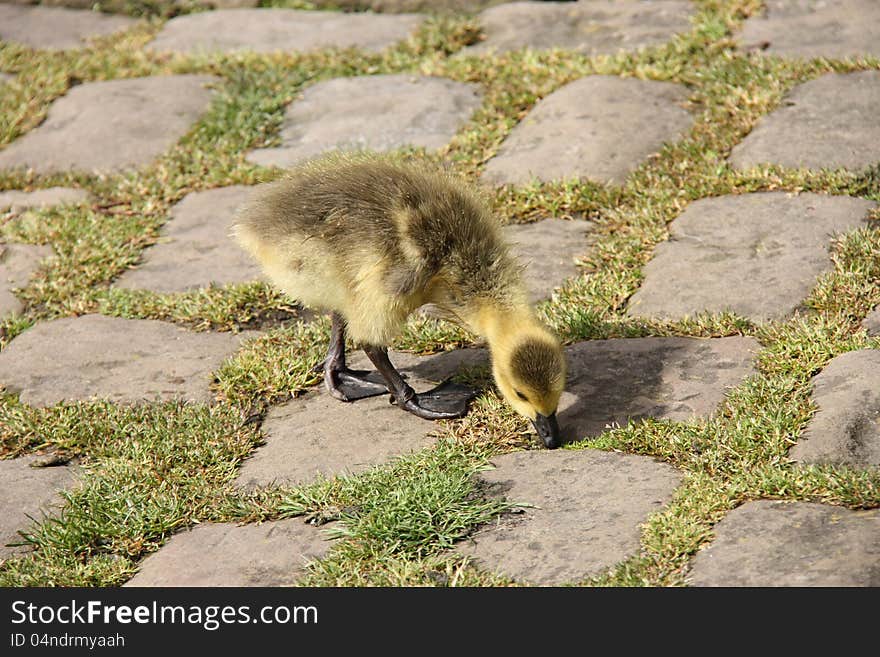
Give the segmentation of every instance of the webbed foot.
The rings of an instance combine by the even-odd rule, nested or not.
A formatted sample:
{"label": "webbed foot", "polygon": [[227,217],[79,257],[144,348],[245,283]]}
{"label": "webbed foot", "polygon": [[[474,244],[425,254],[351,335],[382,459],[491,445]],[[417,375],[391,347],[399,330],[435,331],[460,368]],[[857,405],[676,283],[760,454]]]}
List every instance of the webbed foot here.
{"label": "webbed foot", "polygon": [[381,381],[381,377],[376,373],[364,370],[353,370],[346,368],[329,368],[324,368],[324,377],[325,387],[330,395],[339,400],[349,402],[388,393],[386,385]]}
{"label": "webbed foot", "polygon": [[403,409],[423,419],[431,420],[460,418],[467,414],[469,404],[478,394],[477,390],[462,385],[447,381],[433,389],[422,393],[414,393],[404,400],[396,400],[392,393],[391,401]]}

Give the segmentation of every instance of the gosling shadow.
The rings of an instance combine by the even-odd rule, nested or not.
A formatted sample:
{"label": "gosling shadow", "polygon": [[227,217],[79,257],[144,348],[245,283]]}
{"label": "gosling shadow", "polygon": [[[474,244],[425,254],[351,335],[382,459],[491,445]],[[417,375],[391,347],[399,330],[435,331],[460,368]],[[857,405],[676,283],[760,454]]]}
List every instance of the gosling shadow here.
{"label": "gosling shadow", "polygon": [[709,363],[702,359],[708,346],[705,341],[676,338],[636,338],[589,341],[576,344],[566,349],[569,376],[557,414],[563,444],[597,436],[609,429],[647,418],[685,419],[702,409],[694,401],[701,395],[700,386],[713,383],[716,378]]}

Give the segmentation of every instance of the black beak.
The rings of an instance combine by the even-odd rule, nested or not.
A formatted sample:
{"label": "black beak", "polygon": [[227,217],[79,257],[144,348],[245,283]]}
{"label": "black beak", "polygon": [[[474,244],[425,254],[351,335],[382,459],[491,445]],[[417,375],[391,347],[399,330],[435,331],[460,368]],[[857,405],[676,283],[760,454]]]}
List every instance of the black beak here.
{"label": "black beak", "polygon": [[546,448],[550,449],[554,449],[560,446],[560,433],[555,412],[548,416],[545,416],[538,413],[533,421],[534,426],[538,434],[543,441]]}

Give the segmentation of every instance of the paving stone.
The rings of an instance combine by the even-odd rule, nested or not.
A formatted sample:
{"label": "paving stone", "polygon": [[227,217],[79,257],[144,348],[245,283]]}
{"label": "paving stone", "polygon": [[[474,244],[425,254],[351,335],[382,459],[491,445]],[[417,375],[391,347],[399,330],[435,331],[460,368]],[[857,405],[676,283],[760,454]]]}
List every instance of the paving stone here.
{"label": "paving stone", "polygon": [[569,374],[566,390],[560,400],[558,415],[563,441],[568,442],[600,434],[609,426],[625,426],[629,421],[650,418],[684,421],[692,418],[709,416],[722,401],[728,389],[739,385],[744,378],[754,373],[753,363],[760,346],[754,338],[740,337],[705,339],[672,337],[599,340],[578,343],[565,349]]}
{"label": "paving stone", "polygon": [[143,263],[122,275],[115,284],[118,288],[147,289],[159,292],[178,292],[210,286],[253,281],[261,278],[261,272],[257,263],[235,243],[230,234],[235,211],[247,199],[251,188],[244,186],[232,186],[200,192],[190,193],[172,208],[171,217],[164,227],[159,243],[143,251]]}
{"label": "paving stone", "polygon": [[28,550],[23,546],[12,547],[7,544],[22,541],[19,530],[29,530],[40,519],[63,501],[58,494],[59,490],[72,487],[75,479],[76,468],[71,466],[43,467],[31,467],[33,463],[40,460],[40,456],[25,456],[18,458],[0,461],[0,560],[14,554]]}
{"label": "paving stone", "polygon": [[880,335],[880,305],[867,315],[863,323],[863,325],[869,335],[874,336]]}
{"label": "paving stone", "polygon": [[869,55],[880,56],[880,5],[874,0],[765,0],[766,12],[762,15],[756,15],[746,20],[740,35],[740,47],[744,49],[761,49],[769,54],[808,58],[817,57],[836,58],[855,57]]}
{"label": "paving stone", "polygon": [[[427,434],[437,428],[434,423],[418,418],[390,404],[388,395],[345,403],[334,399],[321,389],[270,410],[262,426],[267,441],[242,466],[238,484],[246,487],[263,486],[274,482],[292,484],[309,482],[319,475],[330,477],[336,474],[361,472],[398,456],[425,448],[434,442]],[[409,354],[391,353],[390,358],[416,391],[427,390],[464,367],[488,362],[486,351],[470,349],[449,352],[427,357],[420,357]],[[352,368],[374,369],[364,356],[352,354],[349,361]]]}
{"label": "paving stone", "polygon": [[510,0],[334,0],[334,5],[345,11],[370,11],[386,13],[417,12],[454,13],[475,13],[489,6],[495,5]]}
{"label": "paving stone", "polygon": [[844,465],[856,467],[880,466],[880,350],[864,349],[843,354],[833,358],[813,380],[812,400],[819,408],[790,454],[791,458],[801,463]]}
{"label": "paving stone", "polygon": [[44,122],[0,152],[0,169],[15,167],[28,167],[41,174],[64,172],[71,169],[89,172],[110,173],[150,163],[178,141],[208,107],[212,95],[206,85],[217,78],[201,75],[174,75],[92,82],[73,87],[66,95],[53,103]]}
{"label": "paving stone", "polygon": [[485,527],[470,539],[459,544],[458,549],[473,558],[480,567],[528,584],[553,585],[576,582],[601,573],[639,551],[641,526],[649,517],[668,503],[681,480],[680,474],[671,466],[647,457],[593,450],[573,451],[542,451],[507,454],[493,459],[496,469],[481,473],[482,478],[509,501],[531,505],[520,514],[503,516],[500,520]]}
{"label": "paving stone", "polygon": [[210,0],[209,4],[216,9],[228,9],[251,8],[256,8],[261,0]]}
{"label": "paving stone", "polygon": [[844,168],[858,170],[880,163],[880,123],[876,119],[877,108],[880,103],[880,71],[863,71],[849,74],[828,74],[797,86],[787,95],[778,109],[761,118],[751,133],[739,144],[732,149],[729,161],[737,169],[744,170],[760,164],[775,164],[790,168],[827,169]]}
{"label": "paving stone", "polygon": [[365,149],[387,151],[406,146],[418,146],[433,150],[444,146],[480,105],[481,95],[478,85],[458,82],[443,78],[402,74],[394,74],[331,79],[308,87],[299,100],[288,106],[281,132],[281,147],[256,149],[246,158],[257,164],[286,167],[332,149],[352,150]]}
{"label": "paving stone", "polygon": [[804,502],[791,503],[762,500],[747,503],[730,512],[715,528],[716,539],[695,556],[689,578],[691,585],[701,586],[795,587],[880,586],[880,509],[853,511],[844,508]]}
{"label": "paving stone", "polygon": [[97,315],[60,319],[39,323],[13,339],[0,354],[0,385],[13,393],[20,392],[21,402],[34,406],[47,406],[66,400],[81,400],[98,397],[121,403],[176,399],[205,402],[213,399],[209,387],[212,372],[229,356],[234,353],[243,339],[253,337],[255,333],[194,333],[165,322],[114,318]]}
{"label": "paving stone", "polygon": [[406,38],[414,32],[424,17],[410,14],[387,15],[282,9],[229,9],[178,16],[168,21],[148,47],[155,50],[183,53],[252,51],[257,52],[290,51],[312,51],[330,47],[343,48],[354,47],[376,52]]}
{"label": "paving stone", "polygon": [[47,246],[0,242],[0,317],[13,313],[21,313],[23,305],[13,292],[13,288],[22,288],[26,286],[32,275],[38,268],[41,262],[52,255],[52,249]]}
{"label": "paving stone", "polygon": [[677,318],[705,311],[718,312],[729,310],[756,321],[779,319],[789,316],[808,295],[819,275],[832,267],[829,250],[833,236],[863,226],[868,212],[875,204],[863,199],[805,193],[793,196],[783,192],[771,192],[709,198],[693,202],[670,226],[670,239],[656,247],[653,259],[644,268],[645,281],[631,299],[629,315],[639,317]]}
{"label": "paving stone", "polygon": [[543,49],[558,48],[569,49],[590,55],[614,54],[621,50],[632,51],[661,44],[671,39],[676,33],[687,32],[690,28],[689,18],[694,9],[691,3],[679,0],[657,0],[650,2],[619,0],[592,0],[588,2],[513,2],[486,9],[478,17],[486,37],[484,41],[466,49],[466,53],[502,52],[522,48]]}
{"label": "paving stone", "polygon": [[14,42],[40,49],[60,49],[79,48],[85,46],[89,38],[108,35],[130,28],[137,23],[136,19],[119,15],[103,14],[99,12],[64,8],[0,4],[0,40]]}
{"label": "paving stone", "polygon": [[597,75],[585,77],[568,84],[538,102],[534,108],[511,132],[500,148],[498,154],[487,163],[484,174],[485,180],[498,184],[522,184],[536,178],[542,182],[566,178],[587,178],[606,183],[619,183],[648,157],[660,150],[664,143],[676,141],[690,128],[693,117],[682,107],[687,98],[687,90],[678,84]]}
{"label": "paving stone", "polygon": [[68,203],[72,204],[84,202],[90,198],[86,190],[81,189],[58,187],[52,187],[28,192],[17,190],[0,191],[0,212],[10,211],[15,213],[32,208],[41,208]]}
{"label": "paving stone", "polygon": [[304,566],[310,561],[322,558],[332,545],[322,531],[305,523],[299,518],[261,524],[240,525],[221,523],[207,523],[174,535],[161,549],[144,559],[136,575],[124,585],[131,587],[173,587],[292,586],[304,573]]}
{"label": "paving stone", "polygon": [[524,277],[531,295],[531,300],[535,302],[549,298],[554,290],[562,285],[565,281],[579,273],[574,258],[584,255],[588,247],[587,236],[592,227],[590,222],[575,220],[571,221],[552,218],[532,223],[509,225],[504,228],[507,237],[513,245],[513,253],[526,266]]}

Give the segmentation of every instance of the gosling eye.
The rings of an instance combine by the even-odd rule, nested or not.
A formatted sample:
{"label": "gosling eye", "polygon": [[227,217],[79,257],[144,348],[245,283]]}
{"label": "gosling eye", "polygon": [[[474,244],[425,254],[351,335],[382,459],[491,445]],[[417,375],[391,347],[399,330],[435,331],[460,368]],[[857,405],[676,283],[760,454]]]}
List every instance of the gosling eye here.
{"label": "gosling eye", "polygon": [[514,390],[515,394],[523,401],[529,402],[527,396],[518,390]]}

